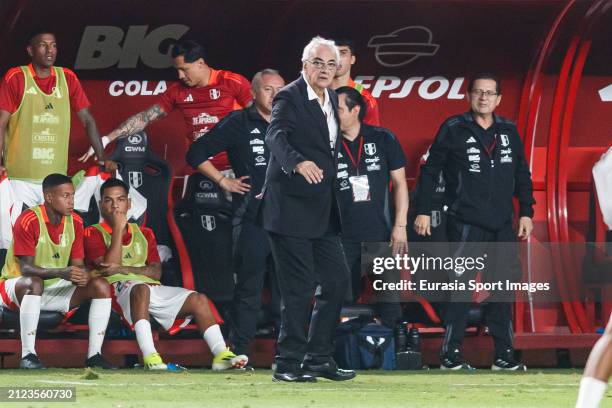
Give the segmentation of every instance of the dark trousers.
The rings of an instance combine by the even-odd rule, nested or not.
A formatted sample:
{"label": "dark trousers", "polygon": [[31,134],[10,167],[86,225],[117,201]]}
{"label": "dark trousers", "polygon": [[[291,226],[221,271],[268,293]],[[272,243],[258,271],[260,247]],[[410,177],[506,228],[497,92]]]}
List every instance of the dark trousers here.
{"label": "dark trousers", "polygon": [[[485,246],[480,243],[512,243],[516,241],[511,222],[499,231],[492,232],[476,226],[464,223],[449,215],[448,222],[448,235],[453,257],[475,257],[482,256],[484,252],[495,253],[496,249],[490,245]],[[498,297],[493,293],[491,299],[484,307],[484,317],[490,333],[493,338],[497,355],[513,348],[512,314],[511,310],[512,302],[508,301],[507,296]],[[443,354],[450,350],[460,349],[464,337],[471,300],[471,294],[465,291],[460,293],[452,293],[450,302],[446,305],[443,320],[446,331],[441,352]],[[486,269],[489,276],[483,275],[483,281],[492,281],[511,277],[506,273],[500,270],[520,267],[518,259],[518,252],[514,252],[515,244],[505,244],[502,249],[494,255],[494,263]],[[467,283],[470,279],[475,279],[476,271],[466,272],[456,280]]]}
{"label": "dark trousers", "polygon": [[[261,307],[261,295],[268,266],[267,260],[271,253],[269,244],[265,230],[250,223],[246,222],[234,227],[233,234],[233,241],[234,261],[233,268],[236,280],[235,284],[234,301],[232,305],[230,341],[233,345],[236,354],[248,354],[248,345],[256,334],[258,318]],[[271,285],[273,299],[279,297],[274,294],[278,289],[275,285]],[[271,281],[275,280],[273,275]]]}
{"label": "dark trousers", "polygon": [[[361,242],[350,241],[342,239],[342,244],[350,274],[350,286],[347,297],[349,302],[354,302],[363,292],[362,276],[361,253],[362,249]],[[376,314],[380,319],[382,324],[390,328],[394,328],[396,324],[401,320],[402,312],[399,296],[397,299],[392,299],[392,296],[384,296],[386,301],[375,302],[374,306]],[[367,268],[371,271],[373,269]]]}
{"label": "dark trousers", "polygon": [[[268,232],[281,295],[281,325],[277,345],[278,353],[276,357],[277,369],[281,370],[298,365],[304,361],[318,363],[328,361],[333,353],[333,338],[348,285],[348,270],[343,254],[338,234],[330,231],[321,238],[309,239],[286,236]],[[311,314],[311,304],[314,295],[315,301],[314,308]]]}

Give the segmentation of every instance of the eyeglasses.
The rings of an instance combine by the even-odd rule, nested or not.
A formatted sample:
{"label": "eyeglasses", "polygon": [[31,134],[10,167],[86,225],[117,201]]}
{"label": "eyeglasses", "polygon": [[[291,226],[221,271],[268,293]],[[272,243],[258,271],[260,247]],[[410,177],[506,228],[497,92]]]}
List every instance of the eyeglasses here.
{"label": "eyeglasses", "polygon": [[481,89],[472,89],[470,92],[475,96],[480,97],[484,96],[488,98],[491,97],[498,95],[498,93],[494,91],[489,90],[485,91]]}
{"label": "eyeglasses", "polygon": [[322,61],[318,60],[305,60],[310,63],[318,70],[322,70],[325,68],[329,69],[331,71],[335,71],[339,65],[335,62],[330,62],[326,63]]}

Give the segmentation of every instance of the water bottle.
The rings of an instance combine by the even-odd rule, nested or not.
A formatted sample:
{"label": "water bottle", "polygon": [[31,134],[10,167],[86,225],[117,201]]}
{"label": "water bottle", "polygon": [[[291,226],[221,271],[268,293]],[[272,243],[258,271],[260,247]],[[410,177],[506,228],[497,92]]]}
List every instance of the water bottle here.
{"label": "water bottle", "polygon": [[408,337],[408,343],[411,350],[416,352],[420,352],[420,340],[418,328],[414,327],[410,329]]}
{"label": "water bottle", "polygon": [[400,323],[396,325],[395,332],[396,352],[402,352],[406,350],[408,341],[408,337],[407,332],[406,323]]}

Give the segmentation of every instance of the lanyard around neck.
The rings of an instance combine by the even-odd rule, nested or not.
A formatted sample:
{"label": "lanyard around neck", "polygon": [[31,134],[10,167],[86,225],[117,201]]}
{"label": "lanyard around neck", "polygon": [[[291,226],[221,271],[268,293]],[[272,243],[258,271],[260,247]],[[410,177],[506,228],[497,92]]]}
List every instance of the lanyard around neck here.
{"label": "lanyard around neck", "polygon": [[361,138],[360,139],[360,143],[359,147],[357,160],[355,160],[354,156],[353,156],[349,147],[346,142],[346,140],[343,140],[343,143],[348,156],[355,169],[356,169],[357,175],[359,175],[359,165],[361,161],[362,153],[363,149],[364,139],[362,135],[361,135],[357,137]]}

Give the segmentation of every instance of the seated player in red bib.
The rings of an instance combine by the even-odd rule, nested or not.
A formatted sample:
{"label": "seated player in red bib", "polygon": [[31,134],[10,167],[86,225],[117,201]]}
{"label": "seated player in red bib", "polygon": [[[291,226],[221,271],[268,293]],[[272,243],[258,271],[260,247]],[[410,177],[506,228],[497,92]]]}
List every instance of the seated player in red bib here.
{"label": "seated player in red bib", "polygon": [[52,174],[43,179],[42,186],[44,204],[30,208],[22,213],[17,220],[13,230],[14,238],[7,255],[0,279],[0,305],[9,309],[19,310],[22,351],[21,368],[32,369],[44,368],[38,358],[34,347],[40,311],[53,311],[66,313],[91,299],[91,304],[89,312],[89,347],[86,364],[91,367],[114,368],[101,356],[101,349],[111,309],[110,286],[103,278],[91,277],[84,264],[83,237],[83,220],[73,212],[74,198],[74,188],[70,178],[60,174]]}
{"label": "seated player in red bib", "polygon": [[213,370],[223,370],[231,368],[243,368],[249,360],[245,355],[236,355],[227,348],[219,326],[216,322],[205,295],[184,288],[161,285],[159,281],[161,277],[161,265],[154,233],[148,228],[141,228],[136,224],[128,223],[126,216],[131,204],[128,196],[129,188],[121,179],[109,178],[100,188],[100,208],[104,222],[88,227],[85,232],[85,248],[87,262],[96,267],[112,286],[117,307],[122,316],[133,328],[147,369],[158,370],[172,370],[173,366],[166,365],[154,346],[149,316],[153,316],[164,329],[169,330],[183,319],[185,324],[194,319],[214,357],[212,366]]}

